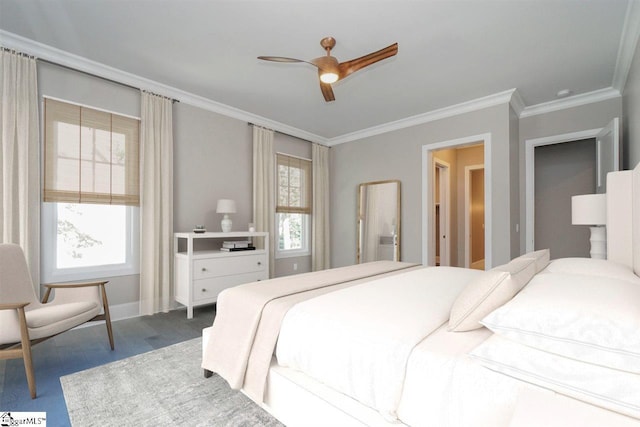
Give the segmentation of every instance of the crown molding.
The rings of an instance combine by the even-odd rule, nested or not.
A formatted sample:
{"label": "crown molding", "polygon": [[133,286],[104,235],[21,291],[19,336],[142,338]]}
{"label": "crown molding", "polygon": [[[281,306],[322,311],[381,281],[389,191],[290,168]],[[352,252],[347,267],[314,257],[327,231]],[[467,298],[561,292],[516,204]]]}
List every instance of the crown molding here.
{"label": "crown molding", "polygon": [[510,104],[513,109],[519,118],[522,112],[526,107],[525,103],[517,89],[514,89],[513,92],[512,96],[510,100]]}
{"label": "crown molding", "polygon": [[580,106],[588,104],[621,97],[620,91],[611,87],[609,87],[565,98],[525,107],[520,114],[520,118],[528,117],[547,113]]}
{"label": "crown molding", "polygon": [[632,0],[627,11],[614,79],[613,87],[598,90],[591,92],[527,107],[517,89],[511,89],[491,95],[394,121],[330,138],[325,137],[291,126],[188,92],[46,45],[0,29],[0,45],[10,49],[14,49],[63,66],[110,80],[153,92],[205,110],[261,126],[302,139],[324,145],[331,146],[353,141],[442,119],[502,104],[509,103],[518,116],[522,118],[620,97],[621,91],[626,79],[640,33],[640,6]]}
{"label": "crown molding", "polygon": [[386,123],[332,138],[327,141],[327,145],[332,146],[365,138],[410,127],[446,118],[510,102],[515,89],[511,89],[502,92],[435,110],[425,113]]}
{"label": "crown molding", "polygon": [[[198,95],[188,92],[79,56],[20,36],[0,29],[0,43],[5,47],[17,50],[69,68],[142,89],[178,100],[183,103],[243,121],[245,121],[312,142],[330,146],[392,131],[477,110],[512,101],[513,94],[518,92],[513,89],[396,121],[353,132],[333,138],[328,138],[226,105]],[[515,98],[521,102],[516,105],[522,105],[520,95]]]}
{"label": "crown molding", "polygon": [[175,88],[122,70],[40,43],[0,29],[0,44],[7,48],[16,50],[56,64],[127,85],[132,86],[175,99],[187,104],[236,119],[249,122],[306,140],[326,145],[328,139],[318,135],[254,114],[212,100],[198,95]]}
{"label": "crown molding", "polygon": [[616,89],[622,94],[632,63],[640,35],[640,2],[634,1],[630,1],[627,10],[624,23],[614,72],[612,87]]}

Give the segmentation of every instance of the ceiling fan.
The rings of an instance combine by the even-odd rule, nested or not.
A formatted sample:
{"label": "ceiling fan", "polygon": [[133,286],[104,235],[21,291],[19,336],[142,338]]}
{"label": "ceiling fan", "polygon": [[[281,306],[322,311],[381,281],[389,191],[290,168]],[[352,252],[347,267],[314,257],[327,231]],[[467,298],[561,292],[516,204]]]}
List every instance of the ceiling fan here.
{"label": "ceiling fan", "polygon": [[307,63],[317,67],[320,81],[320,87],[326,102],[335,101],[331,84],[336,82],[365,67],[387,58],[396,55],[398,50],[398,42],[387,47],[377,51],[352,60],[339,63],[337,59],[331,55],[331,49],[336,45],[336,40],[332,37],[324,37],[320,43],[327,55],[307,61],[293,58],[273,56],[259,56],[258,59],[262,60],[285,63]]}

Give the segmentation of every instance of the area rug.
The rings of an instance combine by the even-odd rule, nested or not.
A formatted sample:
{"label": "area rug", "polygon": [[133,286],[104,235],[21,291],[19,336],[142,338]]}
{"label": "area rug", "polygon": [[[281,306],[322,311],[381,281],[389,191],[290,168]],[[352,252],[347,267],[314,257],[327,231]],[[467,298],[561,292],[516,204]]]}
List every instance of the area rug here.
{"label": "area rug", "polygon": [[191,340],[87,370],[61,377],[62,386],[71,424],[76,427],[101,426],[172,426],[177,425],[196,426],[284,426],[240,392],[232,390],[222,378],[216,375],[205,380],[201,366],[201,337]]}

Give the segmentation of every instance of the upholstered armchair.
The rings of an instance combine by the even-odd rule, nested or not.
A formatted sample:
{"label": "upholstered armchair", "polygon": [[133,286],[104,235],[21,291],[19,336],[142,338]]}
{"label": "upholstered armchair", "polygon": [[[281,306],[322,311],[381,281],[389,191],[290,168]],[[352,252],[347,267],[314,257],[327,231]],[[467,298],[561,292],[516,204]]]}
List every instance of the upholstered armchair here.
{"label": "upholstered armchair", "polygon": [[[0,359],[23,358],[31,399],[36,397],[35,377],[33,368],[31,346],[86,322],[94,320],[105,320],[111,349],[114,350],[114,344],[107,298],[105,290],[105,281],[86,283],[58,284],[45,285],[47,289],[42,304],[37,300],[23,251],[17,244],[0,244]],[[48,302],[52,288],[54,292],[53,302]]]}

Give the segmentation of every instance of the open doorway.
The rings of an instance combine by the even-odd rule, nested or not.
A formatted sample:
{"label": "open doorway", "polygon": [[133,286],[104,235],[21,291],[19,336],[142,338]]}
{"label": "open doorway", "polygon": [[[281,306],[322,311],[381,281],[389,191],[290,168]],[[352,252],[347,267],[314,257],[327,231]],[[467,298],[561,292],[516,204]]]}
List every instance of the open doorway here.
{"label": "open doorway", "polygon": [[[490,239],[485,238],[486,233],[490,233],[490,207],[487,201],[491,198],[487,182],[490,178],[490,168],[485,169],[485,158],[490,151],[490,134],[423,146],[423,225],[423,264],[428,265],[446,265],[463,267],[467,265],[467,245],[471,243],[482,248],[478,251],[473,251],[468,247],[477,268],[483,268],[491,264],[485,255],[490,253]],[[465,176],[467,166],[482,167],[481,173],[474,172],[472,176],[476,182],[476,188],[470,189],[475,197],[469,207],[469,215],[465,214],[467,186]],[[473,217],[476,230],[475,237],[467,243],[470,231],[468,218]],[[482,183],[481,187],[477,185],[478,178]],[[478,230],[482,235],[478,237]]]}
{"label": "open doorway", "polygon": [[534,249],[549,249],[554,258],[581,257],[590,257],[590,230],[588,226],[572,226],[571,205],[572,195],[592,194],[596,193],[596,141],[592,138],[582,140],[537,147],[535,151],[535,212]]}
{"label": "open doorway", "polygon": [[620,169],[619,130],[619,118],[614,118],[605,127],[570,133],[526,140],[525,145],[525,213],[526,225],[525,250],[529,252],[535,249],[550,248],[552,258],[576,256],[588,256],[588,227],[571,226],[571,196],[580,194],[603,193],[606,188],[606,173]]}

